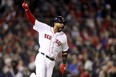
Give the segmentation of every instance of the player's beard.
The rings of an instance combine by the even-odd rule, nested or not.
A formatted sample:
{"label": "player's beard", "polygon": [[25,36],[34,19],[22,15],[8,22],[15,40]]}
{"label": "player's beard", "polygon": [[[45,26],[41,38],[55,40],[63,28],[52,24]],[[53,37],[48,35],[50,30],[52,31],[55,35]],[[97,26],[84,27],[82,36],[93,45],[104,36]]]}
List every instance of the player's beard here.
{"label": "player's beard", "polygon": [[58,28],[58,32],[59,32],[63,31],[64,27],[60,28]]}

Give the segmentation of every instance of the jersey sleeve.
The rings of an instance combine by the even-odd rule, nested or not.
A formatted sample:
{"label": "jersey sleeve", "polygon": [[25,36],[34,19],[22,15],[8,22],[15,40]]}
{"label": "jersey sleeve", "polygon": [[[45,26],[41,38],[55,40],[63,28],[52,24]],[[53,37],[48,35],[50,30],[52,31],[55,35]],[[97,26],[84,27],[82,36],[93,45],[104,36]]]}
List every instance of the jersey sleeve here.
{"label": "jersey sleeve", "polygon": [[33,29],[37,31],[38,32],[46,30],[50,28],[50,26],[48,26],[48,25],[37,20],[35,21],[35,25],[33,25]]}
{"label": "jersey sleeve", "polygon": [[62,48],[63,52],[67,51],[69,48],[67,40],[67,36],[66,38],[63,44],[62,43]]}

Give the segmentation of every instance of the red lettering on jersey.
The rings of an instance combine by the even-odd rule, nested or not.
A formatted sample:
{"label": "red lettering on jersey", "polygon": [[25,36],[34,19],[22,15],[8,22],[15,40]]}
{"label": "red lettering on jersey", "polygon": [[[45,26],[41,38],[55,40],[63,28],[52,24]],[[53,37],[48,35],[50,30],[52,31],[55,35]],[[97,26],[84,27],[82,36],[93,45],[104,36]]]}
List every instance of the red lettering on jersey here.
{"label": "red lettering on jersey", "polygon": [[58,45],[59,47],[61,44],[61,42],[57,39],[56,38],[56,42]]}
{"label": "red lettering on jersey", "polygon": [[[48,34],[46,34],[45,33],[44,38],[51,40],[52,38],[52,36]],[[56,42],[59,47],[61,44],[61,43],[57,38],[55,42],[55,44]]]}
{"label": "red lettering on jersey", "polygon": [[50,41],[52,37],[51,35],[45,34],[44,37],[45,38],[49,39]]}

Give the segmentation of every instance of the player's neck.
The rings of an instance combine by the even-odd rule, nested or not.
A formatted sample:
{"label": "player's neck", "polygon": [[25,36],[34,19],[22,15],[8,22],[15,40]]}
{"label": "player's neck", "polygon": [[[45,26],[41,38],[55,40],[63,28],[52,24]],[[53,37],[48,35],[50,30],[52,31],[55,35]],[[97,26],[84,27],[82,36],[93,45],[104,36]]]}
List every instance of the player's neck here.
{"label": "player's neck", "polygon": [[57,31],[57,30],[54,26],[53,31],[55,34]]}

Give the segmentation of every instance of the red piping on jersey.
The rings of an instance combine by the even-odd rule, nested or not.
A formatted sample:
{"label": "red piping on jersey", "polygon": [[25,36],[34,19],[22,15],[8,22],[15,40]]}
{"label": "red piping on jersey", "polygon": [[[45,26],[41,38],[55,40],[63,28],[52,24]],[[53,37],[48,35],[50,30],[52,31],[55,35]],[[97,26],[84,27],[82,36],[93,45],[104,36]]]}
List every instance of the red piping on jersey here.
{"label": "red piping on jersey", "polygon": [[[52,51],[50,55],[53,53],[53,48],[52,46]],[[55,41],[57,37],[56,35],[55,39]],[[54,43],[53,41],[53,45],[54,47]]]}
{"label": "red piping on jersey", "polygon": [[26,13],[27,17],[32,24],[35,25],[35,21],[36,19],[35,18],[30,11],[29,9],[27,12],[26,10]]}
{"label": "red piping on jersey", "polygon": [[[50,53],[50,48],[52,39],[50,41],[49,47],[49,51]],[[53,39],[54,36],[54,32],[52,37]]]}
{"label": "red piping on jersey", "polygon": [[[54,31],[53,33],[52,28],[50,28],[50,30],[53,34],[52,39],[54,37]],[[49,48],[49,53],[50,53],[50,49],[52,38],[50,41]],[[50,54],[50,55],[51,55],[52,54]]]}

